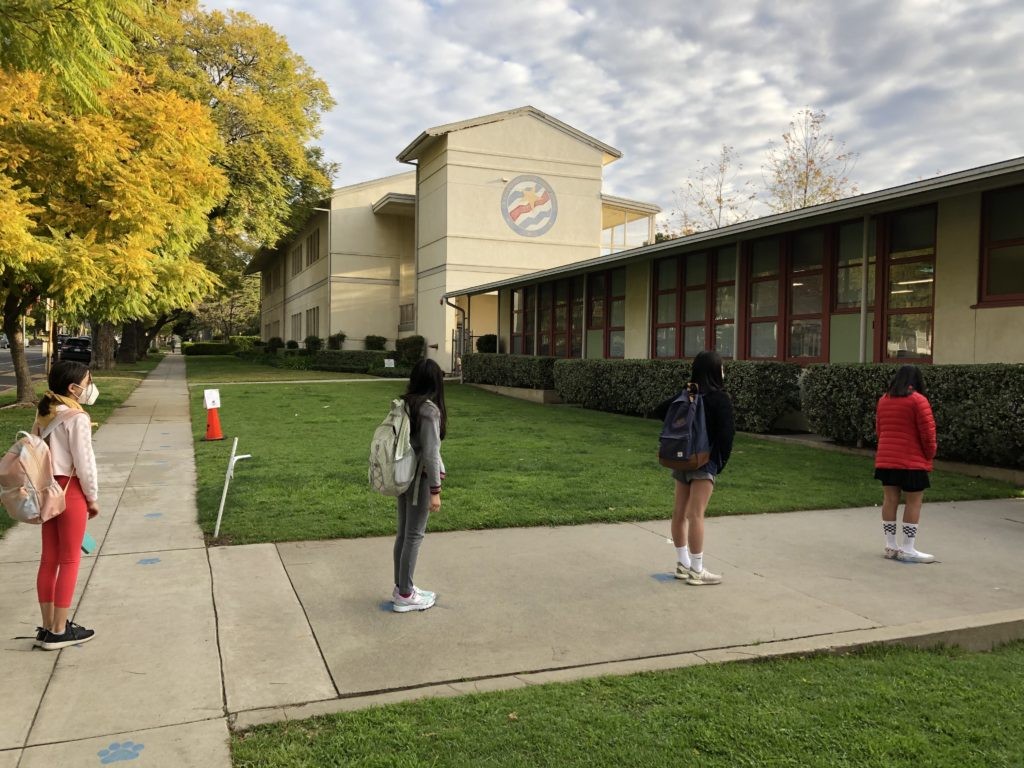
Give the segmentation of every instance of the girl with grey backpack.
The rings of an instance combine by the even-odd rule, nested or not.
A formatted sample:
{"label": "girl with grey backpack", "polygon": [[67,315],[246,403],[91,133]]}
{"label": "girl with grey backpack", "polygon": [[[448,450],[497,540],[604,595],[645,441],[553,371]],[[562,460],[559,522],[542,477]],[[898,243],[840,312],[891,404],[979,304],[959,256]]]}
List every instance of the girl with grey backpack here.
{"label": "girl with grey backpack", "polygon": [[445,438],[447,418],[444,395],[444,376],[438,364],[431,359],[422,359],[413,367],[403,399],[411,421],[410,436],[419,473],[408,489],[397,498],[397,534],[393,552],[394,564],[394,589],[392,595],[392,610],[399,613],[427,610],[435,604],[436,593],[416,588],[413,578],[420,546],[424,537],[429,514],[441,509],[441,485],[445,475],[445,467],[440,452],[441,441]]}

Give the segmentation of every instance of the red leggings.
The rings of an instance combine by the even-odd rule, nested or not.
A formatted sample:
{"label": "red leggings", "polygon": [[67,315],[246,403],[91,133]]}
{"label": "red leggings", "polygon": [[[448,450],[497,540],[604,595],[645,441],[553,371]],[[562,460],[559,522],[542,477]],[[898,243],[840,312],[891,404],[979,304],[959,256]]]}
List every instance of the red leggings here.
{"label": "red leggings", "polygon": [[66,486],[66,510],[60,515],[42,524],[42,554],[37,576],[37,593],[39,603],[52,603],[58,608],[70,608],[75,590],[81,557],[81,546],[85,533],[88,516],[87,502],[77,477],[56,476],[61,486]]}

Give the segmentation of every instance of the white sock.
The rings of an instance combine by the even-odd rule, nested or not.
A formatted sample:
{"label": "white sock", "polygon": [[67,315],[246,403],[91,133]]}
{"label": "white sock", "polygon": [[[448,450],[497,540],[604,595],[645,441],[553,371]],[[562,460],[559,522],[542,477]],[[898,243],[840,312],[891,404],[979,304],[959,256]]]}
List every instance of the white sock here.
{"label": "white sock", "polygon": [[685,567],[689,568],[691,560],[687,545],[685,546],[676,548],[677,556],[677,563],[681,563]]}
{"label": "white sock", "polygon": [[915,542],[918,530],[918,525],[904,523],[902,527],[904,542],[902,549],[908,552],[917,552]]}
{"label": "white sock", "polygon": [[897,526],[895,522],[889,522],[883,521],[882,525],[886,543],[885,546],[890,549],[897,549],[898,547],[896,536]]}
{"label": "white sock", "polygon": [[699,573],[703,571],[703,553],[691,553],[691,559],[690,570]]}

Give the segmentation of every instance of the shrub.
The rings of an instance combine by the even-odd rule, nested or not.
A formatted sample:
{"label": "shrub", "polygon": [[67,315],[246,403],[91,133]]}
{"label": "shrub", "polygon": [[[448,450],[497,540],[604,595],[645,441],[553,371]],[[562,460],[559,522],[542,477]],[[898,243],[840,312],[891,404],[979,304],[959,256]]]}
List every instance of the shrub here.
{"label": "shrub", "polygon": [[381,351],[385,349],[387,341],[385,337],[376,335],[366,335],[364,342],[364,346],[365,350],[370,350]]}
{"label": "shrub", "polygon": [[[396,352],[389,352],[374,362],[368,371],[369,374],[382,377],[391,378],[407,378],[411,375],[412,365],[406,364],[399,360]],[[386,367],[385,361],[390,359],[395,361],[394,367]]]}
{"label": "shrub", "polygon": [[[1024,466],[1024,365],[1003,364],[943,365],[921,366],[935,418],[939,458],[1018,468]],[[845,444],[876,445],[875,410],[878,398],[883,394],[898,366],[893,364],[810,365],[804,376],[802,398],[803,410],[815,432]]]}
{"label": "shrub", "polygon": [[183,344],[182,353],[186,355],[198,356],[205,355],[230,355],[235,353],[238,348],[233,344],[225,342],[196,342]]}
{"label": "shrub", "polygon": [[289,350],[295,350],[299,348],[299,344],[297,340],[291,339],[286,342],[285,348]]}
{"label": "shrub", "polygon": [[229,336],[228,341],[236,346],[239,351],[249,350],[263,343],[259,336],[243,335],[236,335],[234,336]]}
{"label": "shrub", "polygon": [[275,353],[284,347],[284,342],[282,338],[276,336],[270,338],[267,342],[266,349],[268,353]]}
{"label": "shrub", "polygon": [[312,358],[308,355],[296,352],[265,358],[267,363],[276,368],[292,370],[308,370],[314,367],[312,363]]}
{"label": "shrub", "polygon": [[[555,386],[564,402],[579,404],[587,408],[644,416],[651,414],[660,403],[678,393],[690,376],[691,362],[687,360],[572,360],[558,360],[554,367]],[[767,432],[782,415],[799,405],[799,365],[785,363],[740,361],[726,363],[726,387],[734,405],[737,429],[752,432]]]}
{"label": "shrub", "polygon": [[417,362],[424,357],[426,350],[426,342],[423,336],[419,335],[415,335],[397,339],[395,343],[396,352],[398,353],[398,365],[411,368]]}
{"label": "shrub", "polygon": [[357,350],[345,351],[328,350],[318,352],[310,357],[312,368],[320,370],[355,373],[367,373],[375,364],[384,359],[385,353],[378,351]]}
{"label": "shrub", "polygon": [[304,349],[308,352],[316,352],[322,349],[323,345],[323,340],[315,335],[309,335],[304,340]]}
{"label": "shrub", "polygon": [[470,383],[477,383],[501,386],[540,389],[555,389],[555,383],[553,371],[557,358],[549,357],[495,354],[489,353],[466,354],[462,359],[463,380]]}
{"label": "shrub", "polygon": [[346,334],[343,332],[339,332],[330,335],[328,338],[327,348],[330,350],[341,350],[344,342],[346,338]]}
{"label": "shrub", "polygon": [[480,353],[497,353],[497,336],[494,334],[486,334],[477,338],[476,343],[476,350]]}

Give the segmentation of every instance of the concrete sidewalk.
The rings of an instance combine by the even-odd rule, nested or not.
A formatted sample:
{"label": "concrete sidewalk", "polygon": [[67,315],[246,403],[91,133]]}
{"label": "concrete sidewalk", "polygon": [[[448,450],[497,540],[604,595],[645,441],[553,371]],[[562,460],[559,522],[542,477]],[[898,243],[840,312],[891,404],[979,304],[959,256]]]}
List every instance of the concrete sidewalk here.
{"label": "concrete sidewalk", "polygon": [[743,658],[849,647],[876,642],[953,642],[980,648],[1024,636],[1024,564],[1018,554],[1024,534],[1024,500],[925,505],[920,545],[941,558],[935,565],[909,565],[883,559],[878,508],[732,517],[708,520],[706,565],[726,577],[722,586],[694,588],[672,578],[673,556],[667,521],[428,534],[421,553],[416,581],[439,594],[437,607],[420,615],[390,612],[392,538],[270,544],[206,549],[196,521],[194,461],[183,358],[168,357],[96,435],[104,515],[89,525],[102,549],[83,561],[76,619],[98,631],[92,643],[54,653],[31,650],[31,641],[7,639],[32,633],[37,622],[34,589],[39,529],[19,525],[0,542],[0,574],[12,588],[0,593],[0,768],[42,765],[87,766],[132,759],[140,766],[229,766],[228,728],[406,700]]}

